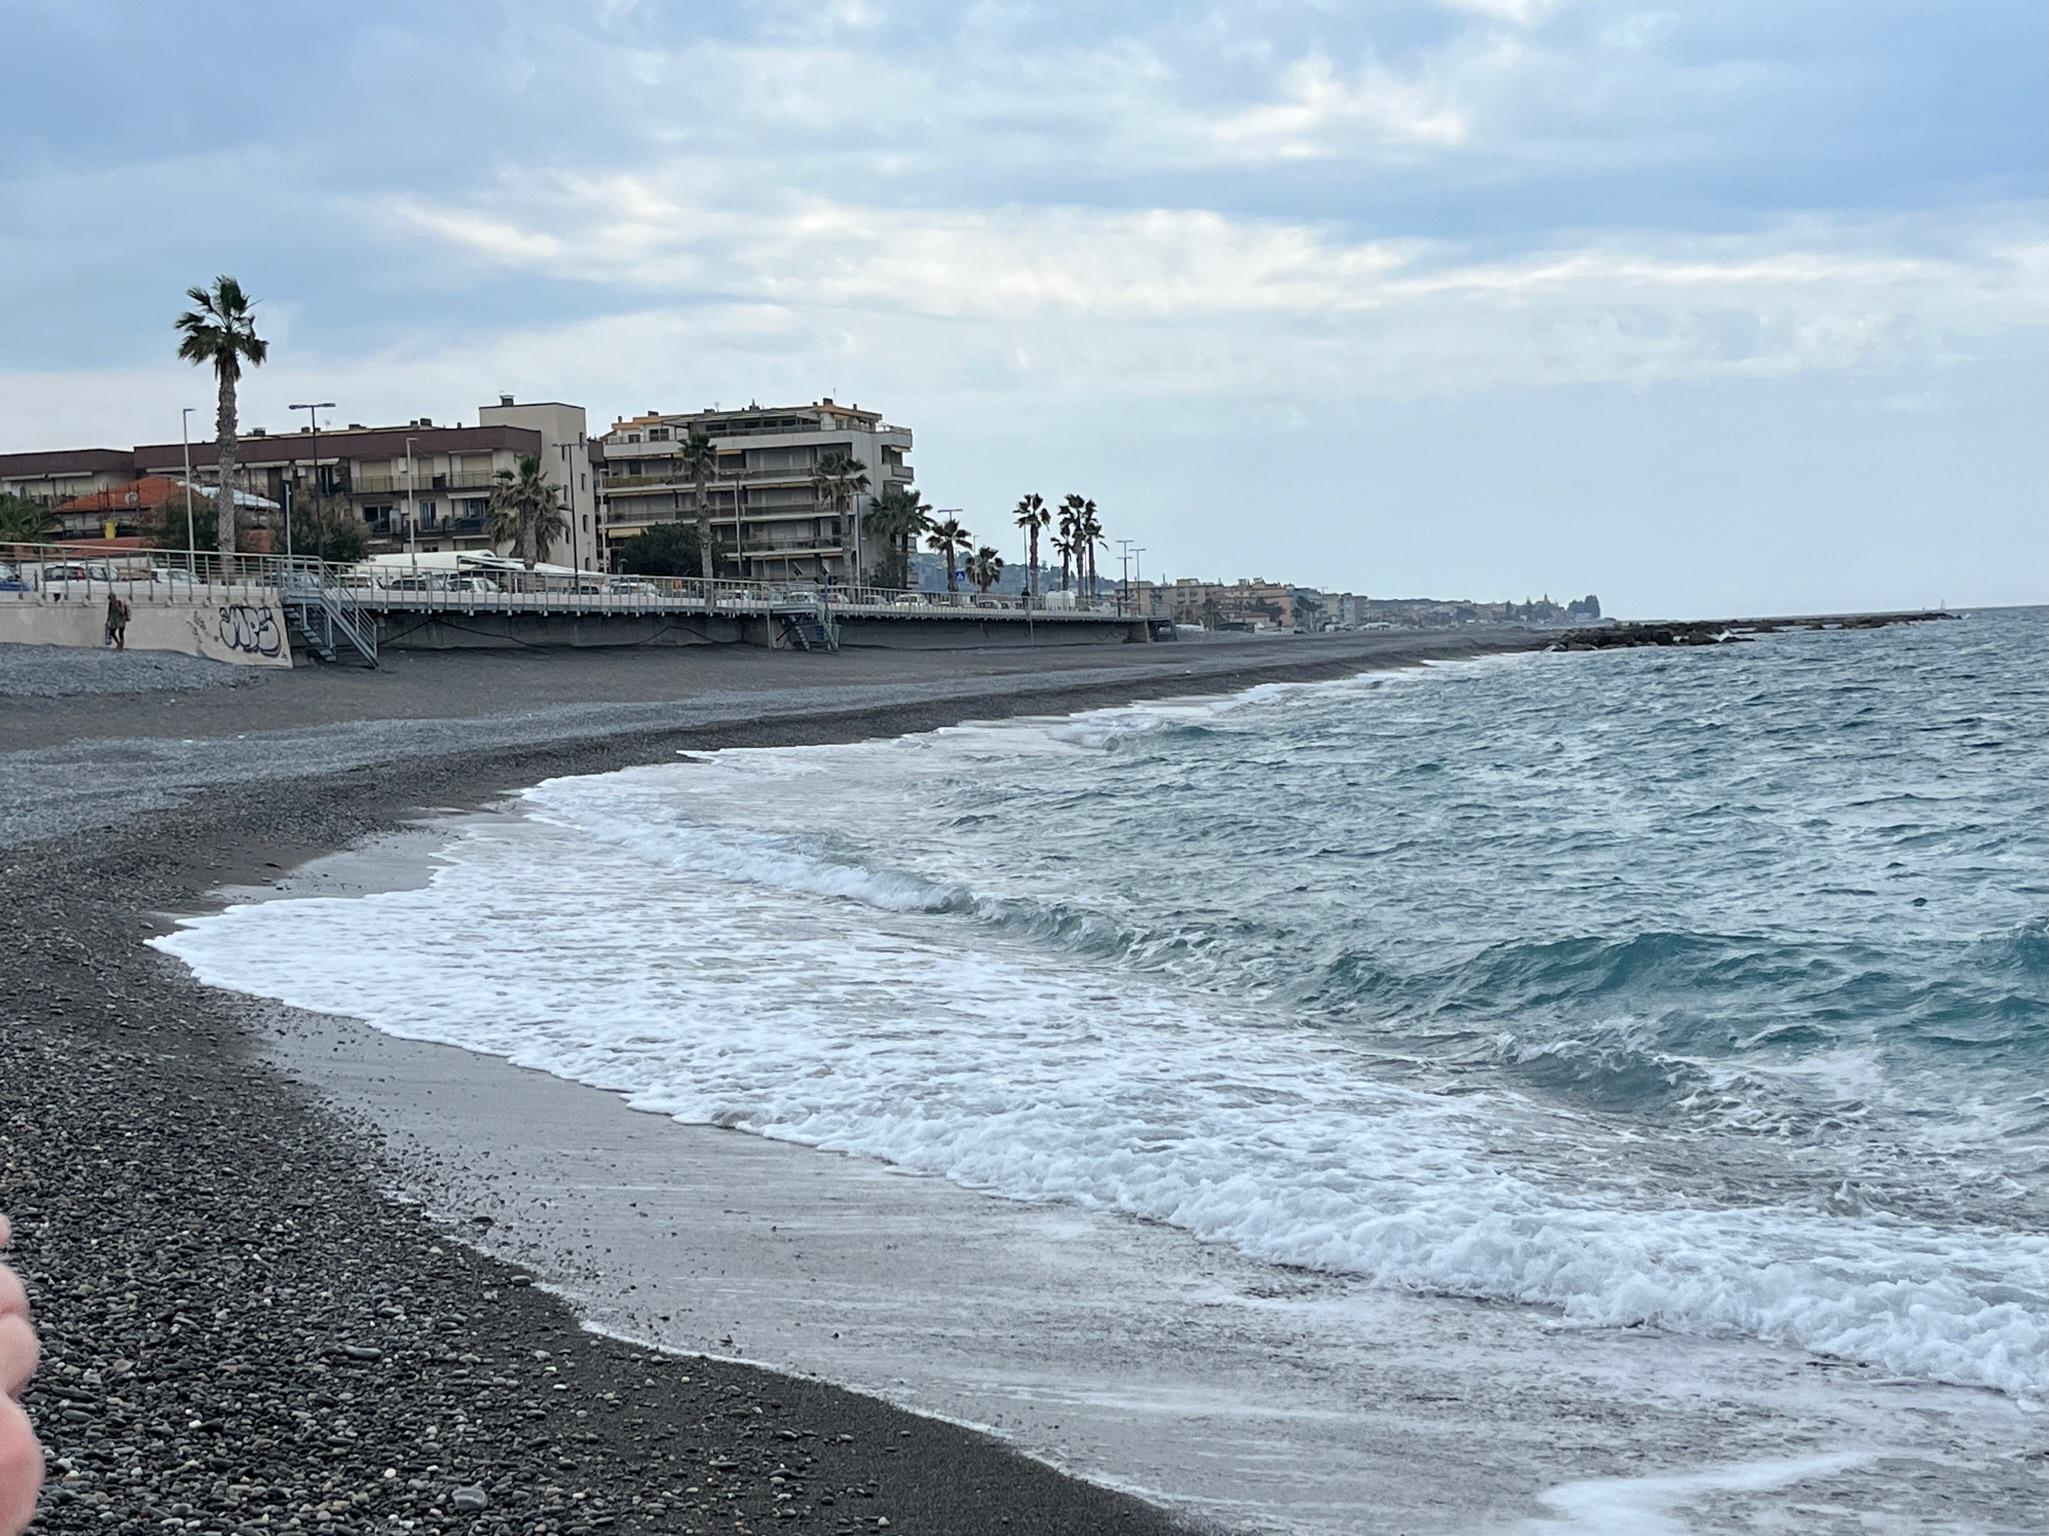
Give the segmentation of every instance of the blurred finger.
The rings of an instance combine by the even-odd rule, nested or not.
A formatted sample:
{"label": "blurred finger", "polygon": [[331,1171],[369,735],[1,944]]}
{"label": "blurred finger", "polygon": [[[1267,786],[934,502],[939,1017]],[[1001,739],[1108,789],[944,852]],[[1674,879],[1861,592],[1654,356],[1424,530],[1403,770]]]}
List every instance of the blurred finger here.
{"label": "blurred finger", "polygon": [[13,1536],[24,1529],[33,1517],[44,1470],[42,1453],[26,1415],[12,1399],[0,1398],[0,1536]]}
{"label": "blurred finger", "polygon": [[27,1295],[20,1279],[9,1266],[0,1263],[0,1316],[19,1314],[26,1319],[30,1314]]}
{"label": "blurred finger", "polygon": [[39,1361],[39,1346],[36,1336],[25,1318],[17,1314],[0,1317],[0,1392],[10,1396],[18,1394],[25,1388]]}

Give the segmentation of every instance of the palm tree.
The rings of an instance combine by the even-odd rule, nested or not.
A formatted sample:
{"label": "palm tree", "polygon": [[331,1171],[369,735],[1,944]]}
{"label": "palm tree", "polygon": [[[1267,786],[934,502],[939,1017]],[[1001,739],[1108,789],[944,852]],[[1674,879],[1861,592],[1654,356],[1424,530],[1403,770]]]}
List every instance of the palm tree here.
{"label": "palm tree", "polygon": [[1022,497],[1014,511],[1014,524],[1027,531],[1028,543],[1027,591],[1029,598],[1035,601],[1038,596],[1039,548],[1041,532],[1051,523],[1053,515],[1040,494],[1035,492]]}
{"label": "palm tree", "polygon": [[[237,385],[243,366],[260,367],[267,359],[269,344],[255,333],[252,301],[235,278],[221,274],[210,289],[195,286],[186,291],[195,308],[179,315],[174,324],[180,335],[177,355],[195,365],[212,365],[218,382],[217,439],[220,496],[232,507],[238,438]],[[236,518],[231,514],[217,519],[219,552],[225,558],[234,556]]]}
{"label": "palm tree", "polygon": [[[869,489],[865,464],[843,453],[833,452],[823,456],[814,467],[813,485],[820,496],[845,527],[855,498]],[[853,562],[852,583],[859,586],[862,579],[857,556]]]}
{"label": "palm tree", "polygon": [[678,451],[677,460],[680,471],[692,481],[695,495],[695,518],[699,549],[700,572],[702,580],[708,583],[714,578],[710,521],[709,486],[716,476],[717,458],[710,437],[700,428],[691,426]]}
{"label": "palm tree", "polygon": [[1085,557],[1087,572],[1087,590],[1092,601],[1098,594],[1096,551],[1098,545],[1108,547],[1094,502],[1086,499],[1079,509],[1077,520],[1077,534],[1081,547],[1077,558]]}
{"label": "palm tree", "polygon": [[1080,534],[1081,515],[1085,502],[1079,494],[1071,493],[1064,497],[1058,512],[1057,525],[1060,533],[1054,541],[1054,547],[1062,556],[1062,592],[1068,591],[1068,574],[1071,565],[1078,583],[1081,572],[1082,544]]}
{"label": "palm tree", "polygon": [[959,522],[957,518],[950,516],[943,521],[932,525],[927,542],[931,549],[942,554],[946,561],[948,589],[950,593],[958,591],[957,555],[967,550],[972,545],[972,536]]}
{"label": "palm tree", "polygon": [[58,530],[59,520],[47,506],[18,495],[0,493],[0,545],[45,543]]}
{"label": "palm tree", "polygon": [[884,583],[907,587],[912,550],[918,537],[931,527],[930,509],[924,505],[921,491],[898,485],[888,485],[874,497],[862,517],[862,524],[892,555],[889,567],[877,566]]}
{"label": "palm tree", "polygon": [[521,456],[517,470],[498,470],[489,503],[488,532],[494,544],[512,544],[529,572],[557,540],[566,538],[570,529],[560,501],[560,488],[544,478],[538,456]]}
{"label": "palm tree", "polygon": [[984,545],[976,549],[967,562],[967,574],[982,593],[986,594],[991,586],[1001,578],[1006,563],[997,550],[990,546]]}

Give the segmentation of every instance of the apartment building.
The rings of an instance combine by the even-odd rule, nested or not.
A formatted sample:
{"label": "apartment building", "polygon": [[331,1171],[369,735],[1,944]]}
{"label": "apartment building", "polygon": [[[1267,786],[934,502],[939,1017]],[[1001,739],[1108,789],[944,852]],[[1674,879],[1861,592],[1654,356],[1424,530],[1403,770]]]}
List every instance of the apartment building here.
{"label": "apartment building", "polygon": [[1301,589],[1259,578],[1226,583],[1181,577],[1161,590],[1162,601],[1178,623],[1211,627],[1292,629],[1296,622],[1296,595]]}
{"label": "apartment building", "polygon": [[96,448],[90,449],[0,453],[0,495],[20,496],[45,507],[118,490],[136,480],[132,451],[119,449]]}
{"label": "apartment building", "polygon": [[[598,444],[603,538],[607,559],[650,525],[695,520],[695,486],[678,461],[681,445],[693,429],[709,436],[718,461],[708,496],[716,561],[750,579],[785,580],[830,578],[845,582],[872,568],[877,551],[860,548],[859,520],[875,494],[890,486],[908,487],[915,476],[905,457],[912,447],[912,432],[856,405],[841,406],[828,397],[808,405],[647,414],[617,421]],[[812,479],[820,460],[837,452],[861,463],[869,485],[844,511],[833,507]]]}
{"label": "apartment building", "polygon": [[[507,395],[479,409],[477,425],[439,425],[424,416],[399,426],[373,427],[358,423],[273,433],[257,426],[244,431],[238,447],[237,488],[282,504],[288,494],[302,506],[310,495],[347,502],[362,519],[373,551],[427,553],[489,549],[488,500],[501,472],[514,472],[521,457],[536,457],[545,478],[557,487],[570,528],[569,539],[547,550],[547,562],[592,571],[602,568],[584,407],[555,402],[519,403]],[[186,449],[183,443],[138,445],[128,457],[134,476],[182,474]],[[206,484],[218,478],[211,442],[191,445],[194,482]]]}

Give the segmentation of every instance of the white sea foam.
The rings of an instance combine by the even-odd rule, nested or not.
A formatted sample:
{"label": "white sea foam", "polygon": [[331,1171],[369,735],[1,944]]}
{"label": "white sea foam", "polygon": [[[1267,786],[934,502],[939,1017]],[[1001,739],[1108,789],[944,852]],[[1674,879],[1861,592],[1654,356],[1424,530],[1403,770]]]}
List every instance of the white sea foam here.
{"label": "white sea foam", "polygon": [[[873,838],[838,844],[852,817],[916,814],[905,777],[971,773],[988,737],[969,730],[947,741],[725,754],[707,762],[552,782],[528,793],[532,819],[464,831],[427,887],[363,897],[270,902],[193,920],[157,942],[209,982],[366,1020],[395,1034],[470,1047],[627,1094],[638,1108],[887,1161],[993,1193],[1156,1219],[1268,1261],[1363,1275],[1390,1286],[1547,1305],[1577,1323],[1748,1335],[1876,1365],[1891,1373],[2039,1395],[2045,1366],[2044,1239],[1800,1210],[1645,1202],[1628,1141],[1587,1120],[1495,1092],[1444,1097],[1376,1080],[1357,1051],[1233,997],[1038,947],[999,926],[976,922],[978,849],[914,873],[888,869]],[[1021,729],[1002,751],[1101,749],[1101,733],[1158,728],[1160,712],[1129,711]]]}

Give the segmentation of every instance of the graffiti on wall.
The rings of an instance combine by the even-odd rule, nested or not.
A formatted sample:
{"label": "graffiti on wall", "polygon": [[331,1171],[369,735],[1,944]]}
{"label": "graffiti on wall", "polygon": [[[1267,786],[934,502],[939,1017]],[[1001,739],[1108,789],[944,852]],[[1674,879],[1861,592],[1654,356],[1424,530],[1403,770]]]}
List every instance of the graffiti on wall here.
{"label": "graffiti on wall", "polygon": [[283,641],[274,611],[270,608],[230,603],[218,609],[215,628],[215,638],[219,644],[244,655],[274,658],[281,654]]}

